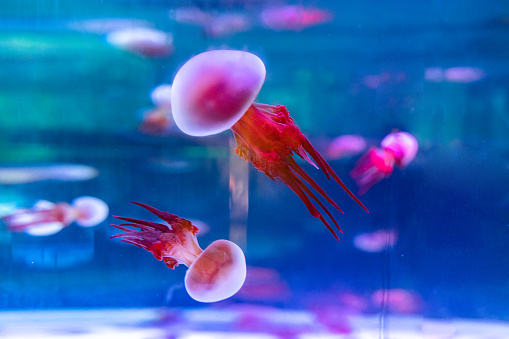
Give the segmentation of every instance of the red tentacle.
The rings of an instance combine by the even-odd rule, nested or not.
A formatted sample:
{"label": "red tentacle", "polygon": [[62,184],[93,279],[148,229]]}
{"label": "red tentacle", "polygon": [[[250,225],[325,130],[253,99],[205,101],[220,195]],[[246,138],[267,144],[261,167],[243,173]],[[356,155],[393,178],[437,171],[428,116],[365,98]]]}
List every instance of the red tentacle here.
{"label": "red tentacle", "polygon": [[304,203],[313,217],[319,218],[322,222],[338,241],[340,240],[335,232],[316,207],[312,203],[309,199],[308,196],[312,198],[326,213],[334,223],[338,229],[342,234],[342,231],[337,222],[332,215],[311,190],[306,186],[302,180],[297,177],[294,173],[288,170],[289,171],[281,171],[279,178],[285,184],[294,192],[295,192]]}
{"label": "red tentacle", "polygon": [[153,207],[146,204],[137,202],[132,202],[135,204],[148,210],[157,216],[161,219],[166,221],[171,224],[171,223],[180,218],[176,215],[168,212],[161,211]]}
{"label": "red tentacle", "polygon": [[252,163],[255,168],[263,172],[272,180],[279,179],[297,194],[304,203],[313,217],[319,218],[334,236],[339,240],[333,229],[327,222],[321,213],[314,205],[310,198],[320,206],[334,223],[341,233],[340,227],[330,212],[310,188],[314,189],[319,195],[338,210],[343,212],[339,207],[326,193],[293,159],[293,155],[296,154],[314,166],[322,170],[328,179],[333,178],[364,210],[368,211],[356,196],[343,183],[329,165],[294,124],[285,107],[281,105],[273,106],[254,103],[240,120],[231,127],[237,144],[236,152],[240,157]]}
{"label": "red tentacle", "polygon": [[334,171],[330,166],[316,150],[307,139],[303,143],[303,147],[311,156],[318,164],[324,173],[329,177],[327,173],[329,173],[334,179],[344,190],[353,200],[367,212],[369,213],[368,209],[364,206],[360,200],[355,196],[340,179]]}
{"label": "red tentacle", "polygon": [[337,209],[341,212],[344,213],[339,207],[326,193],[304,170],[297,164],[293,158],[290,158],[286,160],[291,169],[301,177],[311,186],[324,198]]}

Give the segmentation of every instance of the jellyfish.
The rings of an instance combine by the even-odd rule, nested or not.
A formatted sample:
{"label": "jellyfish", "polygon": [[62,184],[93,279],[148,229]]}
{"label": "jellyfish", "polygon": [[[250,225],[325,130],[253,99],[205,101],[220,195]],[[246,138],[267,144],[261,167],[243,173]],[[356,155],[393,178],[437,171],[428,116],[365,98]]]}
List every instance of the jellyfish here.
{"label": "jellyfish", "polygon": [[140,27],[130,27],[116,30],[108,33],[106,39],[108,43],[120,49],[125,50],[138,55],[151,58],[161,58],[166,57],[172,54],[174,48],[173,41],[173,36],[169,33],[150,28]]}
{"label": "jellyfish", "polygon": [[138,129],[143,133],[154,135],[158,135],[168,133],[173,124],[173,120],[171,116],[171,90],[172,86],[169,84],[161,84],[153,89],[150,94],[151,100],[154,105],[154,107],[144,112],[142,121]]}
{"label": "jellyfish", "polygon": [[279,7],[264,9],[260,16],[263,26],[264,26],[275,31],[285,31],[289,30],[294,31],[299,31],[305,28],[325,23],[331,21],[333,17],[332,13],[328,11],[315,8],[307,8],[297,5],[286,5]]}
{"label": "jellyfish", "polygon": [[251,20],[245,13],[229,12],[223,12],[219,13],[213,12],[207,12],[195,7],[181,7],[170,11],[170,18],[180,23],[196,25],[202,28],[205,35],[210,37],[217,38],[229,36],[249,30],[252,26]]}
{"label": "jellyfish", "polygon": [[321,169],[330,180],[331,176],[362,208],[367,209],[344,184],[333,170],[294,123],[285,106],[281,105],[274,106],[265,104],[255,103],[254,101],[263,84],[266,72],[263,62],[256,56],[248,52],[231,50],[215,50],[202,53],[192,58],[183,65],[174,78],[171,97],[173,118],[177,126],[185,133],[192,136],[205,136],[219,133],[231,128],[237,145],[235,152],[274,181],[279,180],[288,186],[304,202],[312,216],[320,219],[338,241],[338,236],[311,200],[323,209],[340,232],[342,232],[337,222],[329,211],[308,186],[310,186],[335,208],[342,212],[338,206],[325,192],[297,163],[293,156],[297,155],[315,167]]}
{"label": "jellyfish", "polygon": [[98,170],[92,167],[84,165],[68,164],[52,164],[44,166],[33,166],[11,167],[0,167],[0,184],[4,185],[23,184],[47,180],[64,181],[83,181],[93,179],[99,174]]}
{"label": "jellyfish", "polygon": [[381,252],[387,249],[391,249],[396,243],[398,239],[398,234],[396,230],[390,230],[380,229],[376,231],[371,233],[364,233],[358,234],[354,237],[353,242],[354,246],[358,249],[363,251],[372,253]]}
{"label": "jellyfish", "polygon": [[326,155],[331,159],[341,159],[341,158],[354,156],[361,153],[365,150],[367,143],[364,137],[357,135],[350,135],[342,135],[333,139],[328,146]]}
{"label": "jellyfish", "polygon": [[388,135],[381,141],[381,148],[371,147],[358,161],[350,174],[360,188],[358,193],[361,195],[365,193],[375,184],[391,175],[395,166],[404,168],[415,158],[418,148],[418,143],[415,137],[409,133],[405,132],[395,132]]}
{"label": "jellyfish", "polygon": [[393,289],[380,289],[373,292],[371,298],[372,305],[377,308],[385,308],[392,313],[403,314],[413,314],[418,313],[422,310],[423,302],[421,296],[412,291],[400,288],[395,288]]}
{"label": "jellyfish", "polygon": [[[240,247],[230,241],[222,239],[213,242],[203,251],[199,245],[197,239],[198,228],[188,220],[167,212],[160,211],[148,205],[136,202],[134,203],[148,210],[166,222],[168,225],[143,220],[116,216],[115,217],[128,223],[113,226],[125,232],[111,237],[135,245],[152,253],[156,259],[164,262],[168,267],[173,269],[181,263],[188,267],[185,277],[185,287],[189,295],[197,301],[207,303],[221,301],[234,295],[242,286],[246,277],[246,263],[244,255]],[[140,230],[134,230],[128,227],[140,228]]]}
{"label": "jellyfish", "polygon": [[64,202],[55,203],[45,200],[41,200],[35,203],[32,208],[25,208],[16,210],[12,213],[1,218],[5,224],[8,231],[15,233],[22,232],[34,236],[47,236],[57,233],[74,222],[82,227],[90,227],[98,225],[107,217],[108,211],[108,207],[105,202],[97,198],[89,196],[82,196],[73,200],[71,204]]}

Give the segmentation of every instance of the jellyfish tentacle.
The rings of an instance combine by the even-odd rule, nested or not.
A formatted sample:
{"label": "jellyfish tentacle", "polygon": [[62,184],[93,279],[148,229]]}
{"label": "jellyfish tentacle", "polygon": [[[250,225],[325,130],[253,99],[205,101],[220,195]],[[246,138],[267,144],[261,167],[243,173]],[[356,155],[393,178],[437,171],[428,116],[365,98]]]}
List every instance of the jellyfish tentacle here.
{"label": "jellyfish tentacle", "polygon": [[246,112],[238,122],[231,127],[237,144],[235,151],[240,157],[253,164],[255,168],[264,173],[272,180],[278,179],[294,191],[304,203],[313,217],[319,218],[337,239],[336,234],[310,199],[320,206],[335,224],[339,231],[342,230],[330,212],[307,185],[314,189],[324,199],[338,210],[343,213],[339,207],[315,181],[298,165],[293,156],[298,156],[323,172],[329,180],[333,178],[346,192],[355,201],[367,211],[366,207],[356,197],[344,184],[294,123],[286,108],[281,105],[276,106],[254,103]]}
{"label": "jellyfish tentacle", "polygon": [[[111,225],[125,232],[120,234],[114,235],[110,238],[118,238],[122,241],[135,245],[152,253],[156,259],[164,261],[168,267],[174,268],[181,263],[188,266],[192,263],[194,258],[198,256],[202,251],[197,242],[196,235],[198,230],[190,221],[167,212],[163,212],[145,204],[139,203],[134,203],[145,208],[159,217],[168,222],[169,226],[139,219],[114,216],[118,219],[129,222],[118,225]],[[128,227],[140,228],[135,230]]]}
{"label": "jellyfish tentacle", "polygon": [[317,218],[321,221],[339,242],[340,240],[336,233],[325,219],[320,212],[312,203],[309,199],[306,193],[321,206],[334,223],[338,229],[342,232],[339,226],[331,214],[319,200],[300,179],[293,174],[287,175],[282,174],[279,178],[285,184],[295,193],[298,195],[298,196],[304,203],[313,217]]}
{"label": "jellyfish tentacle", "polygon": [[[143,231],[156,232],[163,232],[163,231],[156,229],[153,228],[153,227],[141,224],[135,224],[137,225],[132,224],[128,224],[124,223],[125,224],[114,225],[117,226],[121,226],[117,228],[121,229],[120,227],[122,227],[123,230],[132,230],[129,228],[126,227],[135,227],[139,228]],[[163,225],[159,224],[161,225],[159,226],[165,226]],[[167,228],[165,229],[170,229],[168,228]]]}
{"label": "jellyfish tentacle", "polygon": [[[337,228],[341,233],[343,233],[339,225],[335,219],[330,212],[316,196],[311,190],[301,182],[300,186],[302,190],[308,194],[325,212],[333,222]],[[323,216],[319,211],[318,213],[318,217],[326,226],[337,239],[339,242],[339,239],[336,234],[332,229]]]}
{"label": "jellyfish tentacle", "polygon": [[340,207],[329,197],[326,193],[308,174],[296,163],[294,159],[290,158],[287,162],[292,170],[296,173],[302,178],[311,186],[324,198],[332,205],[341,212],[344,213]]}
{"label": "jellyfish tentacle", "polygon": [[[302,145],[300,146],[299,146],[296,152],[299,156],[317,169],[321,169],[308,155]],[[330,178],[327,172],[324,172],[328,179],[330,179]]]}
{"label": "jellyfish tentacle", "polygon": [[311,156],[318,164],[322,170],[327,176],[329,178],[328,172],[332,177],[357,204],[362,207],[365,211],[369,213],[368,209],[364,205],[355,195],[354,193],[350,191],[347,187],[337,175],[335,172],[325,160],[311,144],[307,138],[304,142],[303,147]]}
{"label": "jellyfish tentacle", "polygon": [[[297,175],[294,171],[290,171],[291,175],[290,174],[290,179],[291,181],[295,181],[301,189],[317,203],[326,213],[334,223],[338,230],[342,233],[343,233],[339,225],[335,219],[330,212],[323,204],[318,198],[305,184]],[[327,225],[328,225],[324,220],[320,219],[323,222]],[[322,217],[321,213],[317,212],[321,215],[319,216]]]}
{"label": "jellyfish tentacle", "polygon": [[153,229],[157,230],[161,232],[165,232],[169,230],[168,226],[163,224],[152,222],[147,221],[139,219],[125,217],[113,216],[114,217],[121,220],[126,221],[133,224],[136,224],[136,226],[128,224],[121,224],[124,225],[128,225],[132,227],[144,228],[140,226],[148,227],[147,231],[148,230],[152,230]]}
{"label": "jellyfish tentacle", "polygon": [[146,204],[137,202],[132,202],[135,204],[148,210],[157,216],[161,219],[166,221],[170,223],[180,218],[176,215],[168,212],[161,211],[153,207]]}
{"label": "jellyfish tentacle", "polygon": [[[139,247],[150,251],[150,249],[152,246],[154,238],[157,240],[159,235],[154,235],[151,238],[148,233],[144,232],[127,229],[121,229],[128,233],[114,235],[110,238],[120,238],[121,241],[135,245]],[[117,225],[110,225],[120,229]]]}

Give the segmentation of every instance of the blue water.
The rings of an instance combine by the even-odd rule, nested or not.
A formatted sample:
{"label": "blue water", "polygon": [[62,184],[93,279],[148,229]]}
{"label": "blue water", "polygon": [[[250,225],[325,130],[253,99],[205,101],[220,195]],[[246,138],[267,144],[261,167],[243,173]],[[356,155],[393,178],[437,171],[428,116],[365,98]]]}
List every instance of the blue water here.
{"label": "blue water", "polygon": [[[260,292],[234,297],[223,303],[252,303],[291,309],[309,309],[341,304],[343,293],[353,294],[366,301],[378,289],[400,288],[415,292],[423,302],[417,313],[436,318],[461,317],[508,320],[509,286],[509,101],[509,5],[506,1],[358,2],[317,1],[292,3],[329,11],[335,16],[332,21],[295,31],[276,31],[263,27],[256,18],[271,1],[118,1],[89,2],[33,0],[0,4],[0,167],[46,166],[50,164],[80,164],[97,168],[99,176],[85,181],[46,180],[0,186],[1,208],[29,207],[39,199],[68,202],[81,195],[97,196],[109,205],[111,215],[97,227],[84,229],[72,225],[53,236],[35,238],[0,230],[1,310],[97,307],[206,307],[192,300],[183,289],[185,266],[172,271],[146,251],[108,238],[118,232],[110,226],[116,215],[155,220],[149,213],[131,203],[136,200],[175,214],[209,224],[210,232],[198,238],[202,248],[218,238],[238,241],[245,251],[248,267],[274,269],[289,291],[283,296],[263,297]],[[149,92],[162,82],[170,83],[182,64],[197,53],[220,48],[247,50],[259,56],[265,63],[268,75],[256,102],[286,105],[296,123],[322,154],[332,139],[343,134],[362,134],[375,147],[393,129],[405,130],[416,136],[420,147],[415,160],[404,170],[396,168],[392,176],[378,183],[360,198],[371,212],[367,214],[333,182],[304,162],[299,163],[346,213],[333,212],[343,230],[339,244],[318,219],[313,218],[291,190],[237,159],[231,150],[232,134],[228,131],[212,137],[192,138],[174,128],[165,135],[146,135],[137,130],[145,110],[151,107]],[[164,58],[148,58],[120,50],[106,43],[108,27],[130,25],[149,25],[173,35],[175,52]],[[199,26],[176,22],[169,13],[192,5],[208,13],[242,13],[252,21],[248,30],[223,36],[211,36]],[[353,246],[354,235],[380,229],[396,229],[400,237],[394,248],[378,253],[364,253]],[[482,71],[482,78],[469,81],[432,81],[425,78],[426,69],[432,68],[468,67]],[[247,215],[231,208],[230,174],[238,167],[249,197]],[[357,189],[349,174],[360,155],[328,162],[352,191]],[[275,289],[273,280],[252,282],[262,290]],[[371,75],[383,80],[374,87],[365,81]],[[381,311],[369,306],[364,312],[372,314]],[[92,21],[102,28],[88,30]]]}

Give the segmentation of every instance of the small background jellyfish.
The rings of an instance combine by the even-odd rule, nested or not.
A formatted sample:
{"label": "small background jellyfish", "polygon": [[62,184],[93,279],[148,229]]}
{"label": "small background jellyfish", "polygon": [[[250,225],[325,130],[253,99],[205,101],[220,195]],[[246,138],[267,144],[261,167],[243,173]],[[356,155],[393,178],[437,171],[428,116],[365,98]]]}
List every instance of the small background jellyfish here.
{"label": "small background jellyfish", "polygon": [[325,23],[330,21],[333,19],[333,15],[330,11],[297,5],[284,5],[284,6],[269,8],[263,10],[260,15],[260,19],[264,27],[277,31],[300,31],[305,28]]}
{"label": "small background jellyfish", "polygon": [[358,160],[354,168],[350,173],[351,176],[359,187],[359,194],[361,195],[365,193],[375,184],[391,175],[395,166],[405,168],[416,156],[418,149],[418,143],[415,137],[409,133],[405,132],[396,132],[388,135],[381,141],[381,148],[371,147],[367,153]]}
{"label": "small background jellyfish", "polygon": [[392,289],[380,289],[373,292],[371,296],[371,303],[376,309],[386,308],[389,312],[399,314],[415,314],[421,312],[423,308],[423,302],[421,296],[412,291],[400,288],[394,288]]}
{"label": "small background jellyfish", "polygon": [[247,31],[253,26],[252,21],[246,13],[240,12],[206,12],[197,7],[181,7],[170,11],[170,18],[179,23],[185,24],[189,24],[201,27],[205,36],[216,38],[230,36],[237,33]]}
{"label": "small background jellyfish", "polygon": [[354,237],[353,242],[354,246],[358,249],[362,251],[374,253],[376,252],[380,252],[387,249],[391,249],[396,243],[398,239],[398,235],[397,231],[393,229],[391,230],[380,229],[376,231],[371,233],[364,233],[358,234]]}
{"label": "small background jellyfish", "polygon": [[367,146],[365,138],[359,135],[348,135],[342,135],[335,138],[331,141],[327,148],[326,154],[328,158],[336,160],[341,158],[354,156],[363,152]]}
{"label": "small background jellyfish", "polygon": [[116,30],[109,33],[106,38],[108,43],[120,49],[142,56],[152,58],[161,58],[171,55],[174,49],[173,41],[173,37],[171,34],[155,29],[143,27],[129,27]]}
{"label": "small background jellyfish", "polygon": [[144,112],[142,121],[138,129],[143,133],[154,135],[158,135],[167,133],[173,125],[173,119],[171,115],[171,92],[172,86],[169,84],[161,84],[153,89],[150,94],[151,100],[155,107]]}
{"label": "small background jellyfish", "polygon": [[[246,261],[241,248],[231,241],[221,239],[213,242],[204,251],[200,248],[196,236],[198,229],[190,221],[167,212],[163,212],[145,204],[135,203],[153,213],[166,222],[167,225],[143,220],[116,216],[116,218],[129,222],[113,226],[125,232],[111,237],[112,238],[119,238],[123,241],[137,246],[151,252],[157,260],[161,260],[172,269],[181,264],[188,266],[185,278],[185,287],[189,295],[194,299],[201,302],[215,302],[226,299],[237,293],[244,283],[246,276]],[[138,228],[140,230],[134,230],[128,227]]]}
{"label": "small background jellyfish", "polygon": [[331,176],[357,203],[367,211],[365,207],[343,183],[333,170],[294,123],[286,108],[282,105],[274,106],[256,103],[254,101],[264,82],[266,73],[264,64],[258,57],[248,52],[229,50],[214,50],[197,55],[185,63],[175,76],[172,88],[172,112],[176,125],[185,133],[192,136],[204,136],[216,134],[228,129],[232,129],[237,146],[235,152],[274,181],[278,179],[295,192],[307,207],[312,216],[320,219],[334,236],[339,240],[338,236],[314,204],[319,205],[341,233],[340,227],[330,212],[307,185],[309,185],[334,207],[342,212],[340,208],[310,176],[298,165],[293,156],[297,155],[315,167],[320,168],[330,180]]}
{"label": "small background jellyfish", "polygon": [[84,165],[68,164],[50,164],[42,166],[28,166],[6,167],[0,167],[0,184],[9,185],[23,184],[48,180],[61,181],[84,181],[92,179],[98,176],[99,172],[96,168]]}
{"label": "small background jellyfish", "polygon": [[40,200],[30,209],[17,209],[13,213],[0,218],[5,223],[7,231],[15,233],[22,232],[34,236],[46,236],[54,234],[74,222],[82,227],[90,227],[98,225],[106,219],[109,210],[107,204],[103,201],[97,198],[89,196],[84,196],[74,199],[70,205],[64,202],[54,203],[44,200]]}

